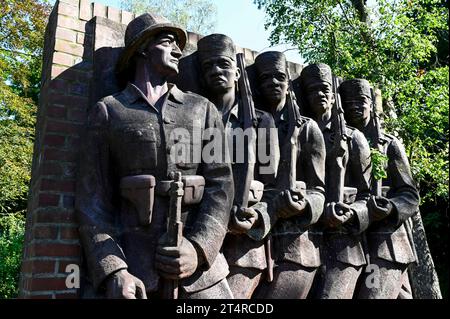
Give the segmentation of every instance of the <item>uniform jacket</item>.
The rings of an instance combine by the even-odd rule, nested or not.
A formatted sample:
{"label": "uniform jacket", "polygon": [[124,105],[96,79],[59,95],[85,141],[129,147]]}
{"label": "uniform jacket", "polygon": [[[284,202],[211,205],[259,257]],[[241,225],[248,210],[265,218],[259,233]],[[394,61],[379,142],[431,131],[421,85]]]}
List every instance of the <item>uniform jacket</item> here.
{"label": "uniform jacket", "polygon": [[[360,266],[366,264],[364,248],[362,242],[362,234],[367,228],[369,224],[369,217],[367,207],[367,201],[370,197],[370,186],[371,166],[370,149],[367,141],[363,134],[356,129],[346,126],[346,131],[349,138],[347,143],[348,149],[348,161],[346,166],[345,179],[345,186],[352,187],[357,189],[356,199],[353,203],[349,203],[355,214],[353,218],[344,226],[337,229],[328,229],[325,224],[323,258],[327,258],[355,266]],[[331,120],[322,130],[327,150],[327,156],[326,185],[331,185],[327,181],[334,177],[328,162],[333,160],[330,155],[333,145],[333,134]],[[327,195],[334,190],[328,189],[327,188]]]}
{"label": "uniform jacket", "polygon": [[387,177],[383,182],[383,187],[388,192],[382,195],[389,199],[393,206],[393,211],[389,216],[382,220],[373,222],[367,231],[370,255],[389,261],[404,264],[413,263],[416,259],[414,252],[414,243],[409,240],[413,238],[411,232],[411,216],[418,212],[419,200],[419,195],[412,177],[408,160],[403,146],[397,138],[388,134],[382,134],[381,143],[383,147],[384,154],[388,157],[387,167],[385,168],[387,172]]}
{"label": "uniform jacket", "polygon": [[[183,207],[182,217],[184,224],[183,235],[192,242],[205,261],[191,277],[180,281],[180,285],[188,292],[201,290],[225,278],[228,273],[228,266],[220,251],[226,232],[234,188],[229,162],[206,163],[201,159],[195,160],[196,153],[211,142],[212,137],[201,140],[201,133],[208,128],[216,128],[223,132],[221,118],[213,104],[196,94],[182,92],[175,85],[171,86],[160,111],[150,104],[141,91],[130,82],[123,92],[102,99],[89,110],[84,148],[81,159],[77,190],[76,206],[80,227],[80,234],[91,280],[95,288],[99,289],[107,276],[120,269],[125,269],[143,281],[149,293],[159,290],[159,276],[154,266],[155,249],[161,235],[165,234],[169,197],[156,195],[152,222],[148,225],[139,225],[135,209],[121,198],[118,187],[121,177],[145,174],[154,175],[157,182],[167,180],[168,172],[175,170],[185,175],[203,175],[206,181],[203,198],[200,204],[190,207]],[[186,148],[183,158],[175,160],[169,155],[176,143],[182,143]],[[181,131],[174,130],[181,127]]]}
{"label": "uniform jacket", "polygon": [[[297,146],[296,181],[302,181],[306,184],[305,197],[307,204],[306,209],[302,214],[285,219],[277,219],[276,214],[276,207],[271,207],[272,199],[267,199],[268,208],[271,213],[273,227],[272,232],[274,243],[274,254],[276,261],[290,261],[306,267],[318,267],[321,263],[319,249],[322,233],[315,225],[322,213],[325,197],[325,147],[322,135],[318,126],[313,120],[302,116]],[[278,131],[280,150],[284,147],[290,147],[288,132],[289,126],[287,111],[286,107],[279,118],[275,121]],[[277,180],[289,178],[289,173],[279,169],[277,173]],[[283,158],[284,151],[281,155],[279,168],[285,160],[289,162],[289,158]]]}
{"label": "uniform jacket", "polygon": [[[226,236],[224,243],[223,251],[229,265],[262,270],[267,267],[265,249],[263,240],[270,230],[270,218],[267,209],[261,208],[259,204],[255,206],[258,216],[258,223],[246,234],[235,235],[230,233]],[[261,110],[256,110],[256,114],[258,122],[257,129],[257,134],[262,133],[266,135],[264,145],[259,145],[259,139],[256,140],[257,144],[256,153],[256,161],[254,169],[254,179],[259,181],[264,184],[275,176],[276,165],[270,174],[260,174],[260,170],[261,166],[266,166],[259,157],[259,146],[265,148],[265,150],[273,150],[278,148],[278,139],[276,134],[270,134],[270,129],[274,129],[272,133],[276,133],[274,121],[271,115]],[[236,104],[228,113],[223,115],[223,121],[225,128],[229,129],[242,128],[244,124],[242,115],[240,115],[241,109],[241,104]],[[242,164],[236,164],[233,160],[232,168],[235,187],[235,191],[239,192],[244,182],[242,178],[244,168]],[[270,153],[271,159],[269,162],[277,165],[279,156],[275,151]],[[236,154],[237,148],[237,144],[229,144],[233,149],[233,154]]]}

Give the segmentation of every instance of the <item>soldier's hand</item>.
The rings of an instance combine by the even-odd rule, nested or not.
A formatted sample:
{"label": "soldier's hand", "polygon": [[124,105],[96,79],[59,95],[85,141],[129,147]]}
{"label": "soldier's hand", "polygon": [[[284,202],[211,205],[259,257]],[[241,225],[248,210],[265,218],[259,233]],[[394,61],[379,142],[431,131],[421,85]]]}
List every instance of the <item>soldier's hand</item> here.
{"label": "soldier's hand", "polygon": [[258,213],[254,209],[250,208],[233,206],[232,208],[230,220],[230,231],[234,234],[241,234],[245,233],[249,230],[254,226],[258,219]]}
{"label": "soldier's hand", "polygon": [[109,276],[106,280],[106,294],[107,298],[114,299],[147,299],[145,287],[142,281],[136,277],[130,274],[125,268],[116,272]]}
{"label": "soldier's hand", "polygon": [[155,265],[161,276],[167,279],[182,279],[191,276],[197,268],[198,264],[198,258],[196,249],[190,241],[183,237],[180,246],[176,247],[170,247],[165,245],[166,241],[166,235],[163,235],[159,242],[156,252]]}
{"label": "soldier's hand", "polygon": [[369,200],[367,205],[369,210],[370,218],[375,221],[381,220],[385,218],[392,212],[393,208],[393,206],[390,200],[385,197],[379,196],[372,196]]}
{"label": "soldier's hand", "polygon": [[289,218],[298,215],[302,213],[306,207],[307,203],[304,197],[303,191],[299,190],[285,190],[278,195],[276,199],[277,215],[280,218]]}
{"label": "soldier's hand", "polygon": [[324,215],[327,226],[331,228],[335,228],[349,221],[353,216],[353,211],[349,205],[340,202],[336,203],[332,202],[326,204]]}

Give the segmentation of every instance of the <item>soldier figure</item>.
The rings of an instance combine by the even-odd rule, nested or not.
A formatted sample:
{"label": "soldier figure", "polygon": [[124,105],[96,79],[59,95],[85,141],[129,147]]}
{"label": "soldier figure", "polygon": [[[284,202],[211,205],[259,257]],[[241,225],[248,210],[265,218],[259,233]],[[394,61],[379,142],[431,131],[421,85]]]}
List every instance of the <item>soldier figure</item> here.
{"label": "soldier figure", "polygon": [[[103,98],[89,110],[86,139],[80,168],[76,207],[80,226],[81,240],[91,281],[97,293],[105,293],[108,298],[132,298],[161,297],[165,280],[179,280],[181,298],[231,298],[232,294],[226,281],[228,266],[220,251],[227,229],[234,190],[230,165],[224,162],[207,163],[202,159],[194,161],[194,144],[201,143],[201,148],[210,143],[224,142],[205,136],[202,141],[193,141],[194,130],[202,132],[211,127],[223,134],[223,127],[220,115],[214,105],[206,99],[195,94],[182,92],[174,85],[167,83],[167,78],[178,72],[178,62],[186,42],[186,32],[164,18],[150,14],[143,14],[129,23],[125,36],[125,47],[117,66],[119,71],[129,71],[130,77],[126,88],[117,94]],[[181,218],[184,225],[183,236],[176,246],[167,245],[166,229],[169,206],[170,180],[168,173],[173,171],[180,172],[186,189],[193,180],[204,180],[203,199],[190,201],[184,195],[181,210]],[[172,152],[179,139],[175,132],[180,128],[191,137],[183,140],[186,153],[175,161]],[[132,183],[136,189],[126,198],[126,189]]]}
{"label": "soldier figure", "polygon": [[[324,238],[322,253],[324,260],[324,267],[319,286],[319,297],[323,299],[351,299],[358,279],[366,262],[363,246],[363,238],[361,233],[368,227],[368,216],[366,204],[370,194],[370,186],[369,182],[371,171],[370,150],[367,142],[362,133],[348,126],[342,125],[343,132],[345,139],[340,136],[336,125],[338,118],[333,118],[332,107],[336,98],[333,93],[333,77],[330,67],[325,64],[310,64],[303,69],[300,78],[300,82],[303,96],[308,113],[318,124],[323,134],[326,147],[326,203],[321,222],[324,227]],[[342,186],[337,186],[336,181],[342,178]],[[343,196],[337,201],[337,192],[341,192]],[[338,187],[346,186],[345,191]]]}
{"label": "soldier figure", "polygon": [[[229,264],[230,272],[227,280],[235,298],[244,299],[249,299],[258,285],[267,266],[264,243],[263,239],[270,229],[270,219],[265,208],[260,208],[244,206],[238,201],[242,193],[250,190],[245,188],[245,183],[253,182],[250,186],[255,185],[254,179],[263,182],[269,177],[274,175],[274,168],[267,174],[260,174],[261,161],[256,156],[256,166],[250,162],[237,163],[236,157],[239,153],[246,152],[242,149],[238,149],[239,145],[230,138],[229,145],[233,159],[232,169],[235,186],[235,200],[231,214],[229,227],[230,231],[224,241],[223,252]],[[240,133],[240,129],[244,129],[244,119],[245,105],[243,98],[251,98],[251,92],[237,92],[237,84],[240,77],[245,70],[240,70],[237,66],[237,59],[235,46],[231,38],[221,34],[211,34],[199,40],[198,45],[198,57],[209,99],[214,102],[222,116],[224,127],[229,138],[235,133]],[[264,111],[256,110],[257,127],[258,131],[266,135],[265,144],[260,146],[265,152],[273,147],[277,150],[278,138],[270,134],[271,127],[276,132],[272,117]],[[277,163],[277,152],[270,152],[272,157],[269,161],[272,165]],[[244,138],[241,134],[234,134],[237,138]],[[252,160],[247,157],[246,161]]]}
{"label": "soldier figure", "polygon": [[[383,192],[382,196],[373,195],[368,202],[369,213],[371,225],[367,231],[368,244],[371,264],[376,265],[379,285],[367,285],[366,280],[362,280],[358,298],[367,298],[394,299],[398,298],[402,285],[409,286],[407,270],[409,265],[416,261],[410,225],[411,221],[410,217],[418,211],[419,195],[412,177],[408,160],[404,148],[398,139],[394,136],[378,131],[375,119],[375,108],[371,113],[371,107],[373,102],[369,81],[362,79],[355,79],[342,82],[340,92],[342,97],[346,120],[353,126],[361,130],[372,145],[381,145],[380,149],[388,158],[386,170],[387,178],[382,181],[383,187]],[[363,278],[372,274],[368,272]]]}
{"label": "soldier figure", "polygon": [[[283,53],[271,51],[258,55],[255,60],[255,66],[257,75],[258,89],[261,96],[261,107],[271,113],[274,118],[278,133],[281,157],[276,179],[272,185],[271,198],[266,200],[272,219],[273,227],[271,232],[273,237],[274,256],[276,264],[273,280],[263,292],[261,297],[270,298],[287,298],[294,299],[307,297],[317,270],[321,263],[319,249],[321,233],[316,230],[315,225],[323,211],[325,187],[324,183],[325,171],[325,147],[322,135],[316,123],[311,119],[299,116],[296,120],[291,114],[298,108],[288,91],[289,82],[286,59]],[[294,134],[288,133],[293,126],[297,127]],[[294,182],[296,187],[288,186],[290,181]]]}

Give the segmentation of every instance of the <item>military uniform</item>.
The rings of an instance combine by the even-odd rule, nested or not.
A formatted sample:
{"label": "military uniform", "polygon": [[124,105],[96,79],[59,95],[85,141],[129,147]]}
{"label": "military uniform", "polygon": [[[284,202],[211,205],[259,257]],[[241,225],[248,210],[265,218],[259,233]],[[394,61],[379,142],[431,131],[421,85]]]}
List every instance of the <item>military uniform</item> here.
{"label": "military uniform", "polygon": [[[309,118],[301,117],[301,123],[298,139],[297,165],[296,169],[297,175],[296,180],[305,182],[305,199],[308,205],[300,215],[284,219],[276,218],[276,207],[271,207],[271,199],[267,200],[271,214],[273,226],[272,231],[275,262],[277,266],[274,271],[274,281],[267,287],[265,297],[270,298],[306,298],[312,284],[317,268],[321,265],[320,250],[320,245],[322,238],[322,233],[316,224],[322,214],[325,197],[324,169],[325,159],[325,147],[322,135],[316,123]],[[290,147],[288,132],[289,122],[286,109],[276,121],[278,132],[280,148]],[[289,173],[278,170],[278,177],[287,179]],[[287,161],[291,160],[281,157],[279,162]]]}
{"label": "military uniform", "polygon": [[[202,175],[206,182],[203,198],[200,204],[182,208],[183,234],[203,257],[204,261],[190,277],[180,281],[183,297],[193,296],[221,282],[228,273],[227,263],[220,251],[228,222],[233,190],[231,166],[224,162],[217,163],[193,162],[196,147],[203,148],[211,139],[201,140],[193,134],[196,129],[202,134],[207,128],[215,128],[223,132],[221,118],[213,104],[198,95],[181,92],[176,86],[172,86],[159,108],[150,104],[143,93],[130,82],[124,90],[116,95],[105,97],[89,110],[86,141],[81,163],[77,193],[77,214],[80,224],[80,234],[92,283],[98,292],[108,276],[121,269],[127,269],[133,275],[142,280],[149,294],[160,291],[161,281],[154,264],[155,250],[159,239],[165,233],[169,200],[166,194],[158,193],[158,183],[167,179],[168,172],[176,170],[185,175]],[[143,174],[153,175],[156,179],[155,202],[151,224],[143,225],[138,221],[136,210],[126,201],[120,197],[119,186],[120,178]],[[183,159],[175,162],[170,154],[172,148],[179,140],[171,136],[172,131],[181,127],[190,135],[185,138],[189,150]]]}
{"label": "military uniform", "polygon": [[[324,225],[324,238],[322,255],[325,262],[325,266],[320,291],[320,298],[340,299],[339,298],[351,299],[353,295],[357,281],[361,273],[363,266],[367,263],[363,244],[363,233],[369,225],[369,217],[366,204],[370,196],[370,183],[371,165],[370,150],[367,141],[362,133],[356,129],[346,126],[346,133],[349,138],[347,143],[348,149],[348,161],[345,170],[345,186],[353,188],[357,190],[355,198],[349,197],[346,203],[350,205],[354,214],[352,219],[337,229],[331,229]],[[327,150],[329,153],[333,147],[331,121],[322,130]],[[326,186],[330,187],[329,179],[333,178],[333,174],[327,163],[326,176]],[[327,162],[332,161],[331,156],[327,152]],[[327,194],[332,193],[333,189],[327,189]]]}
{"label": "military uniform", "polygon": [[[398,297],[403,284],[409,287],[407,269],[410,264],[416,261],[414,242],[412,242],[412,221],[410,217],[417,213],[419,202],[419,195],[410,171],[408,160],[404,149],[399,140],[394,136],[383,133],[381,139],[383,152],[388,158],[386,170],[387,178],[383,180],[383,187],[386,191],[384,195],[393,204],[393,210],[389,216],[381,220],[372,222],[367,232],[370,260],[371,264],[378,265],[380,270],[379,287],[369,287],[362,283],[358,298],[393,299]],[[364,278],[370,274],[369,272]]]}

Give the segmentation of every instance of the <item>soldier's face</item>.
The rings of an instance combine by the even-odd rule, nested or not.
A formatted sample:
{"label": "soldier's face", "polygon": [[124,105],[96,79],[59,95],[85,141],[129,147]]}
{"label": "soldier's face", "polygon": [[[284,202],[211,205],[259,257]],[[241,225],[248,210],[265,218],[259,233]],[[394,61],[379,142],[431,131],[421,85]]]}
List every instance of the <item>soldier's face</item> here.
{"label": "soldier's face", "polygon": [[158,35],[151,41],[149,43],[145,52],[146,55],[150,64],[151,69],[159,73],[164,76],[168,76],[172,75],[177,74],[179,70],[178,67],[179,59],[182,54],[177,42],[177,38],[174,34],[167,32],[163,32]]}
{"label": "soldier's face", "polygon": [[281,102],[286,96],[288,87],[288,81],[286,73],[280,70],[273,69],[275,70],[260,71],[259,75],[260,87],[260,91],[262,95],[269,103],[273,104],[277,104]]}
{"label": "soldier's face", "polygon": [[218,94],[225,93],[230,90],[235,88],[236,83],[240,76],[240,71],[237,67],[236,62],[228,57],[224,56],[214,56],[208,58],[201,61],[201,66],[203,74],[207,87],[214,93]]}
{"label": "soldier's face", "polygon": [[312,83],[307,86],[305,92],[308,103],[313,113],[319,115],[331,110],[332,105],[334,102],[334,98],[331,84],[327,82],[318,81]]}
{"label": "soldier's face", "polygon": [[346,119],[350,125],[360,129],[366,126],[370,119],[371,99],[364,95],[360,96],[356,96],[352,98],[343,101],[343,107],[345,114]]}

